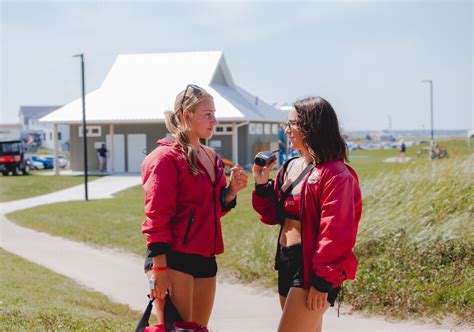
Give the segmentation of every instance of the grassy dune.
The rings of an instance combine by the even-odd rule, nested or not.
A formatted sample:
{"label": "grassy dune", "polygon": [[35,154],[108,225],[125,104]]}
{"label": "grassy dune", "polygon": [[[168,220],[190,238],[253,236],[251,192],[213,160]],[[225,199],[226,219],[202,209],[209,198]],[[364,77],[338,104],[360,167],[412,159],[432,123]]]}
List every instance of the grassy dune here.
{"label": "grassy dune", "polygon": [[397,174],[380,174],[376,177],[365,182],[362,187],[364,195],[364,212],[360,227],[356,250],[360,263],[357,280],[349,284],[349,300],[356,309],[388,313],[398,316],[431,316],[446,313],[456,314],[459,320],[470,324],[474,323],[474,218],[474,156],[460,157],[428,164],[414,168],[409,168]]}

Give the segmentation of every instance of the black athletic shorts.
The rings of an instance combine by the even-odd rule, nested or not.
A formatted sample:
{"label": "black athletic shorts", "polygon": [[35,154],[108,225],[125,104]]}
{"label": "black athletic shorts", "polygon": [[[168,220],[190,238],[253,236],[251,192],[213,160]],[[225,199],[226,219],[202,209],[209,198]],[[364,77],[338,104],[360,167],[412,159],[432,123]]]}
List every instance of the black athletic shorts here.
{"label": "black athletic shorts", "polygon": [[[216,261],[215,256],[209,257],[203,256],[196,254],[189,254],[171,250],[166,253],[167,261],[168,268],[188,274],[196,278],[208,278],[215,277],[218,269]],[[153,264],[152,262],[152,258],[147,255],[145,259],[145,272],[151,270]]]}
{"label": "black athletic shorts", "polygon": [[[304,287],[304,267],[302,249],[301,243],[300,244],[284,247],[280,246],[278,252],[278,291],[281,296],[287,297],[291,287],[302,288]],[[329,291],[327,300],[333,307],[340,289],[340,286]]]}

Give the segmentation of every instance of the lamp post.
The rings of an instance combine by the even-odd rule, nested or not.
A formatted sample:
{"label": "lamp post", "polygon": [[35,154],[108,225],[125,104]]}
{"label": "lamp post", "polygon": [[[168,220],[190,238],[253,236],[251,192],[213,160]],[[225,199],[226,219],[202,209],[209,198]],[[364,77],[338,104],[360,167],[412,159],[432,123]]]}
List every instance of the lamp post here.
{"label": "lamp post", "polygon": [[84,161],[84,175],[85,195],[85,200],[88,201],[88,172],[87,149],[87,129],[86,124],[85,101],[85,86],[84,63],[84,54],[80,53],[73,56],[74,57],[81,57],[81,66],[82,88],[82,127],[83,143],[84,149],[83,147]]}
{"label": "lamp post", "polygon": [[420,82],[425,83],[429,83],[430,85],[430,105],[431,123],[431,140],[430,145],[432,149],[434,145],[434,139],[433,120],[433,81],[431,80],[423,80]]}

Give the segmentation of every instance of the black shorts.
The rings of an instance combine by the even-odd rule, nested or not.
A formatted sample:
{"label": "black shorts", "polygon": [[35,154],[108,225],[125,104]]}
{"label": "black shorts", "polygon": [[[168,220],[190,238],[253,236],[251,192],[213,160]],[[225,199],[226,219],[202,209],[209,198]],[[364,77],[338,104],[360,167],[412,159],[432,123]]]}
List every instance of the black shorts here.
{"label": "black shorts", "polygon": [[[302,288],[304,287],[304,267],[302,249],[301,243],[300,244],[284,247],[280,246],[278,252],[278,291],[281,296],[287,297],[291,287]],[[340,290],[340,286],[331,290],[328,294],[327,300],[333,307]]]}
{"label": "black shorts", "polygon": [[[208,278],[215,277],[217,273],[217,265],[215,257],[216,256],[208,257],[195,254],[189,254],[171,250],[169,250],[166,255],[167,259],[167,264],[169,268],[178,271],[188,274],[196,278]],[[151,270],[153,264],[152,262],[152,258],[147,256],[145,259],[145,272]]]}

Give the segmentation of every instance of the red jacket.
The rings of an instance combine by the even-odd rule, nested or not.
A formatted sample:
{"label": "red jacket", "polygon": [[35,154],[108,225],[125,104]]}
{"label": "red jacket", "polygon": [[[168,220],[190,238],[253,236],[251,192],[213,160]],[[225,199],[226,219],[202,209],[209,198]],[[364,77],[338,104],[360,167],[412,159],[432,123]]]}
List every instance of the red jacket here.
{"label": "red jacket", "polygon": [[163,244],[172,249],[182,252],[207,256],[212,256],[223,253],[224,248],[220,221],[220,217],[226,214],[235,204],[225,204],[223,199],[226,192],[226,179],[220,158],[216,155],[215,164],[216,170],[214,184],[202,165],[198,161],[198,165],[202,172],[196,175],[192,174],[183,153],[179,148],[174,146],[174,141],[169,139],[158,140],[159,146],[146,157],[141,167],[143,188],[145,192],[145,202],[144,207],[146,218],[142,225],[142,233],[147,236],[147,245],[149,249],[155,244]]}
{"label": "red jacket", "polygon": [[[311,285],[320,291],[327,292],[339,286],[346,279],[354,279],[358,264],[357,260],[353,251],[362,210],[362,200],[357,175],[353,169],[341,161],[330,161],[315,167],[304,178],[301,191],[302,201],[300,218],[302,225],[302,243],[304,263],[304,287],[308,289]],[[278,224],[276,206],[278,198],[282,196],[281,187],[282,167],[278,172],[273,191],[268,197],[262,197],[254,191],[252,198],[253,207],[259,215],[261,221],[270,225]]]}

